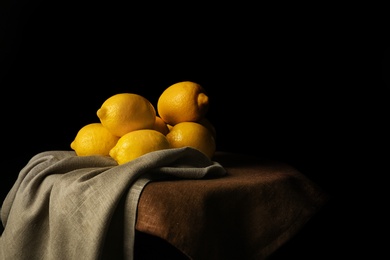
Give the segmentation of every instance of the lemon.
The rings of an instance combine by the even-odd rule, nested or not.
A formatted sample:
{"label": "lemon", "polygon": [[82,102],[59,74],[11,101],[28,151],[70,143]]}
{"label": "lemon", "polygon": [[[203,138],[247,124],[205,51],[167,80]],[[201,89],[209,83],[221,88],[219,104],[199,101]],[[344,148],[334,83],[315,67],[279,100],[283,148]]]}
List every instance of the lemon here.
{"label": "lemon", "polygon": [[79,156],[99,155],[108,156],[110,151],[116,144],[119,138],[110,132],[100,123],[91,123],[82,127],[77,133],[74,139],[71,143],[70,146],[76,153]]}
{"label": "lemon", "polygon": [[216,138],[216,130],[214,126],[210,121],[210,120],[205,117],[196,122],[199,123],[206,127],[212,134],[215,140]]}
{"label": "lemon", "polygon": [[129,132],[142,129],[153,129],[155,123],[156,111],[153,105],[147,99],[140,95],[132,93],[120,93],[112,96],[105,100],[102,105],[97,111],[97,115],[101,123],[105,127],[113,134],[120,137]]}
{"label": "lemon", "polygon": [[170,148],[170,145],[165,135],[160,132],[156,130],[150,129],[143,129],[139,130],[135,130],[127,133],[120,138],[114,147],[110,150],[109,155],[120,165],[135,159],[150,152]]}
{"label": "lemon", "polygon": [[189,121],[194,122],[199,120],[205,116],[209,108],[209,98],[202,86],[195,82],[189,81],[182,81],[169,86],[161,94],[157,102],[157,114],[168,124],[173,126],[181,122]]}
{"label": "lemon", "polygon": [[160,118],[162,117],[156,116],[156,119],[155,124],[153,129],[158,131],[165,135],[169,132],[169,128],[167,124]]}
{"label": "lemon", "polygon": [[194,122],[182,122],[171,127],[170,131],[166,136],[172,148],[178,148],[188,146],[195,148],[202,152],[211,159],[214,155],[216,148],[216,144],[215,139],[211,131],[207,129],[204,125]]}

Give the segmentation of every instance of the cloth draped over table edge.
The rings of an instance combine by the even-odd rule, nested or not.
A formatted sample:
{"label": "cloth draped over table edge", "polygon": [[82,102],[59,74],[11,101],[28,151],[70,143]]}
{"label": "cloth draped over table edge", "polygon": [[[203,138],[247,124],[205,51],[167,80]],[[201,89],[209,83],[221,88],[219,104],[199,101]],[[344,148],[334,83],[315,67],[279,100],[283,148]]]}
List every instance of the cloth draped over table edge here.
{"label": "cloth draped over table edge", "polygon": [[27,164],[20,172],[16,181],[4,200],[1,210],[1,219],[4,229],[0,239],[0,255],[2,259],[100,259],[110,221],[121,198],[126,195],[126,206],[131,208],[125,212],[131,212],[126,218],[127,227],[124,231],[124,250],[123,254],[125,259],[133,259],[134,229],[136,218],[136,210],[140,194],[144,186],[151,180],[171,176],[193,179],[202,178],[207,175],[220,176],[225,175],[226,171],[219,163],[212,161],[198,150],[188,147],[163,150],[149,153],[123,165],[118,165],[111,157],[95,156],[76,156],[74,151],[49,151],[40,153],[31,158]]}
{"label": "cloth draped over table edge", "polygon": [[[319,209],[326,202],[327,197],[318,186],[292,167],[279,162],[269,163],[237,154],[219,153],[211,160],[195,149],[187,147],[153,152],[120,166],[110,157],[95,156],[79,157],[72,151],[51,151],[40,153],[33,157],[22,170],[3,203],[1,210],[1,220],[5,228],[0,238],[0,259],[111,259],[114,252],[118,259],[134,259],[135,230],[158,236],[172,244],[191,259],[233,259],[244,256],[248,259],[264,259],[295,234]],[[183,199],[176,197],[179,192],[185,198],[198,199],[200,203],[183,205]],[[200,220],[193,211],[201,211],[206,220]],[[228,197],[232,203],[222,203]],[[178,203],[182,212],[177,213]],[[156,218],[151,212],[159,212]],[[177,223],[182,223],[179,231]],[[230,214],[227,218],[221,214]]]}

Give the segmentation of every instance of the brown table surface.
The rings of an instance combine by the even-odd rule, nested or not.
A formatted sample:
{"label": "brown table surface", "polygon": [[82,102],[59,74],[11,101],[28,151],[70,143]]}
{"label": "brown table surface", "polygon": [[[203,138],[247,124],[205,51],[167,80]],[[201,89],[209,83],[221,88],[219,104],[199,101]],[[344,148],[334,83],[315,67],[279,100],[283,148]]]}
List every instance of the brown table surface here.
{"label": "brown table surface", "polygon": [[136,225],[136,230],[163,239],[192,259],[264,259],[295,235],[305,224],[323,205],[327,200],[327,195],[313,182],[290,165],[281,162],[263,160],[252,156],[222,152],[217,152],[213,160],[220,163],[227,171],[227,175],[222,177],[192,180],[186,179],[175,179],[152,182],[146,185],[141,194],[138,206]]}

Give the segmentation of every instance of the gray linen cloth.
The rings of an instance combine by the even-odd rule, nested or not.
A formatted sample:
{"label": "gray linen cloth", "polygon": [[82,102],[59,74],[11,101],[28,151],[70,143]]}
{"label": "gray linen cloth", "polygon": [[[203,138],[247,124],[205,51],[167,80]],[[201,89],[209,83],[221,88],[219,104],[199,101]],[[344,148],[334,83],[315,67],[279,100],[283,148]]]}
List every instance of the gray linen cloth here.
{"label": "gray linen cloth", "polygon": [[[74,151],[47,151],[35,155],[20,172],[16,181],[3,202],[1,210],[1,219],[4,230],[0,238],[0,260],[39,259],[82,259],[89,260],[103,259],[107,252],[103,252],[112,217],[118,205],[124,205],[125,209],[123,236],[123,241],[117,241],[123,244],[123,255],[125,259],[133,259],[135,228],[138,201],[142,190],[149,181],[158,180],[165,178],[180,178],[199,179],[207,176],[222,176],[226,174],[226,170],[217,162],[212,161],[200,152],[189,147],[174,149],[169,149],[149,153],[123,165],[118,165],[111,157],[97,156],[88,156],[84,157],[76,156]],[[125,203],[119,204],[123,199]]]}

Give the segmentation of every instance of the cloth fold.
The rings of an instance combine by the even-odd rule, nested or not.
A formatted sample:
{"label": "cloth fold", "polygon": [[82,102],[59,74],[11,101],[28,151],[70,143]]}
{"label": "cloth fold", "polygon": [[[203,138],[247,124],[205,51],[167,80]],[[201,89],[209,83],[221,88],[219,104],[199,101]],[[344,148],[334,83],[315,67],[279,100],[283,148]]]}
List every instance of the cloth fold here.
{"label": "cloth fold", "polygon": [[123,202],[126,214],[126,225],[123,229],[123,255],[125,259],[133,259],[133,251],[137,206],[141,192],[148,182],[164,178],[200,179],[207,176],[212,177],[222,176],[226,174],[225,168],[217,162],[211,160],[199,151],[189,147],[174,149],[169,149],[149,153],[123,165],[118,165],[111,157],[95,156],[79,157],[72,151],[49,151],[40,153],[31,158],[25,167],[21,170],[17,179],[4,201],[1,210],[1,219],[4,229],[0,239],[0,253],[1,259],[102,259],[107,254],[104,249],[112,218],[119,204]]}

